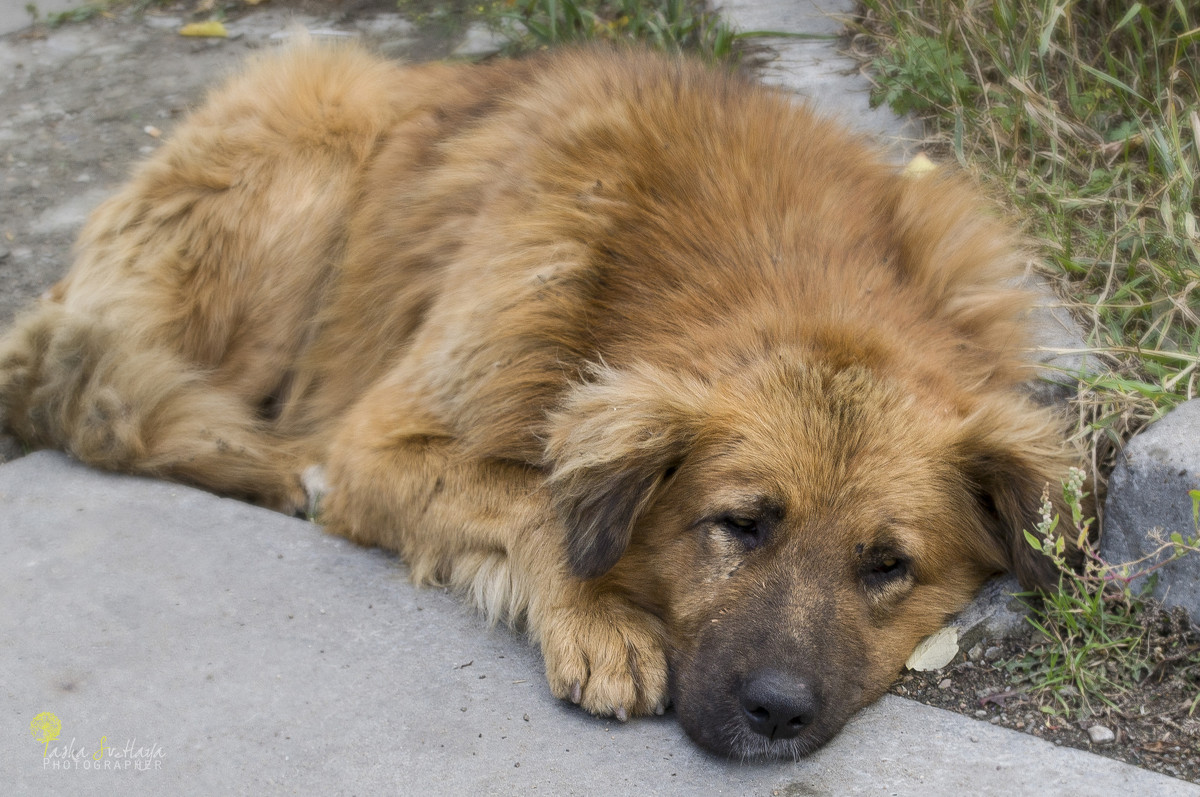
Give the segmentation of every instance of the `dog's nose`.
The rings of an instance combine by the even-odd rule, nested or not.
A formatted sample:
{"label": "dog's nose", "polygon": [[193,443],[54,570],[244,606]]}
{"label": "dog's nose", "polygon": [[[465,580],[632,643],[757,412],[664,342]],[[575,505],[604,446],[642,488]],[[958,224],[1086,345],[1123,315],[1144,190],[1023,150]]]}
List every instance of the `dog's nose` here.
{"label": "dog's nose", "polygon": [[794,738],[816,719],[820,703],[805,679],[786,675],[775,670],[764,670],[750,675],[744,680],[739,693],[740,704],[747,722],[752,730],[773,740]]}

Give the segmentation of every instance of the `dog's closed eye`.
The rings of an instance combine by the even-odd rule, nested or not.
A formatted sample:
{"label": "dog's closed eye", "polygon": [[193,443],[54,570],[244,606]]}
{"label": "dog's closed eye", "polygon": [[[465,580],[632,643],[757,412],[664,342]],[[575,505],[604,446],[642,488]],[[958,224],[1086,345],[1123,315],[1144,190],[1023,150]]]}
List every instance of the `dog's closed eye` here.
{"label": "dog's closed eye", "polygon": [[866,555],[860,573],[860,577],[864,585],[869,591],[877,591],[909,581],[911,577],[911,565],[908,559],[896,552],[890,551],[881,551]]}
{"label": "dog's closed eye", "polygon": [[728,534],[748,550],[753,550],[761,546],[766,541],[768,530],[768,524],[754,517],[738,515],[724,515],[717,520],[717,524]]}

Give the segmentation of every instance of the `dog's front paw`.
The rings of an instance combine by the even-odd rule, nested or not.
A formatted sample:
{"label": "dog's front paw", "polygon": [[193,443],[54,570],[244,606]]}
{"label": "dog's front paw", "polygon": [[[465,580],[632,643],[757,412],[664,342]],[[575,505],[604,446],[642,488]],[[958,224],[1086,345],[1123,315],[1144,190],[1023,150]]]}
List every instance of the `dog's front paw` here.
{"label": "dog's front paw", "polygon": [[541,618],[539,633],[550,689],[557,698],[570,700],[597,716],[614,716],[623,722],[631,716],[663,713],[668,703],[668,667],[665,649],[666,634],[662,622],[618,595],[602,592],[581,591],[585,599],[572,601],[572,605],[557,605]]}

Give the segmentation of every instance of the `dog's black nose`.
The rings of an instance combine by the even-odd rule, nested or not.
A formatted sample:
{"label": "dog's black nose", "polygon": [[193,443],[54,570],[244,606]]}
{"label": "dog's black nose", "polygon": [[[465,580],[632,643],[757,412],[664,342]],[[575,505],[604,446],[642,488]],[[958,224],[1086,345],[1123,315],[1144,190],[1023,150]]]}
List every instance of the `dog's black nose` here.
{"label": "dog's black nose", "polygon": [[802,678],[788,676],[775,670],[765,670],[750,674],[743,682],[739,694],[740,705],[749,727],[754,731],[771,739],[789,739],[795,737],[816,719],[819,707],[819,701],[808,683]]}

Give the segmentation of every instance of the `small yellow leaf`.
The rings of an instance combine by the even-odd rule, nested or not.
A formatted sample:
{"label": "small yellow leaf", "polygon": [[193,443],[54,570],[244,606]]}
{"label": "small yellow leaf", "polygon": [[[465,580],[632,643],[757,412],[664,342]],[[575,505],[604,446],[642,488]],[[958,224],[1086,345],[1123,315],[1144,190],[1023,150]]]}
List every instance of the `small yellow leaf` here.
{"label": "small yellow leaf", "polygon": [[920,177],[937,169],[937,166],[927,157],[923,154],[919,153],[911,160],[903,170],[903,175],[907,177]]}
{"label": "small yellow leaf", "polygon": [[206,37],[223,38],[228,36],[226,28],[220,21],[214,20],[203,22],[198,22],[189,24],[180,29],[179,34],[183,36],[196,37]]}

